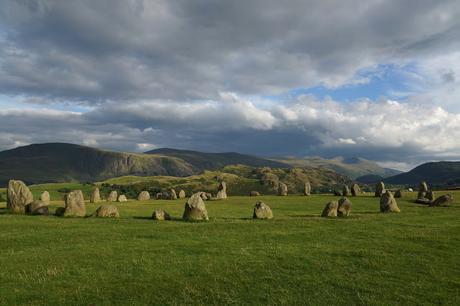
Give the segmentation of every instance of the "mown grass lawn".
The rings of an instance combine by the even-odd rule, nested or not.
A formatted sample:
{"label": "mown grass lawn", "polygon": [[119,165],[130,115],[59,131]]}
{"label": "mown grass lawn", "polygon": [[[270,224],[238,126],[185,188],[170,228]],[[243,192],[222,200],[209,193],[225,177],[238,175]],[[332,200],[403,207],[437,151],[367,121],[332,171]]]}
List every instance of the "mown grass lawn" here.
{"label": "mown grass lawn", "polygon": [[[460,206],[457,200],[451,207],[429,208],[409,202],[416,194],[410,194],[398,201],[402,212],[398,214],[380,214],[378,199],[364,196],[353,198],[352,216],[342,219],[318,218],[324,204],[335,197],[327,195],[277,197],[267,196],[257,198],[233,197],[225,201],[207,201],[210,222],[190,223],[179,221],[154,222],[149,218],[154,208],[163,208],[179,219],[182,213],[184,201],[132,201],[118,205],[121,216],[118,220],[89,218],[68,219],[51,216],[22,216],[5,214],[4,203],[0,203],[0,305],[57,305],[236,304],[385,305],[413,305],[417,304],[460,305]],[[251,220],[253,206],[257,200],[262,200],[273,208],[275,220]],[[94,212],[98,205],[87,204],[88,213]],[[52,211],[63,203],[59,201],[52,204]],[[460,193],[454,192],[455,199],[460,199]]]}

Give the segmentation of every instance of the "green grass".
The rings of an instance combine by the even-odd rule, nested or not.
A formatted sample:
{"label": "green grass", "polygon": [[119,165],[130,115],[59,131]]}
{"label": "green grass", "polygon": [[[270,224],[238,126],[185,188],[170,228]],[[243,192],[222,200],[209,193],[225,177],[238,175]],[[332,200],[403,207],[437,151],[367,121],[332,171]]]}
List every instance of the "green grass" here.
{"label": "green grass", "polygon": [[[267,196],[258,198],[232,197],[225,201],[206,201],[210,222],[188,223],[179,220],[182,213],[184,201],[132,201],[118,205],[122,217],[116,220],[91,218],[69,219],[50,216],[22,216],[5,214],[4,203],[0,204],[0,305],[131,305],[154,304],[162,305],[179,304],[241,304],[380,305],[460,305],[460,266],[458,260],[460,248],[460,206],[458,200],[450,207],[430,208],[408,202],[416,194],[411,194],[406,198],[397,200],[402,212],[398,214],[379,214],[378,199],[364,196],[352,199],[353,208],[351,217],[340,219],[318,218],[324,204],[335,197],[326,195],[277,197]],[[257,200],[262,200],[273,208],[274,220],[251,220],[252,208]],[[163,208],[172,214],[174,221],[156,222],[148,219],[155,208]],[[92,213],[98,205],[87,204],[88,213]],[[54,209],[63,202],[53,202],[50,208]],[[460,199],[460,192],[453,192],[456,199]]]}

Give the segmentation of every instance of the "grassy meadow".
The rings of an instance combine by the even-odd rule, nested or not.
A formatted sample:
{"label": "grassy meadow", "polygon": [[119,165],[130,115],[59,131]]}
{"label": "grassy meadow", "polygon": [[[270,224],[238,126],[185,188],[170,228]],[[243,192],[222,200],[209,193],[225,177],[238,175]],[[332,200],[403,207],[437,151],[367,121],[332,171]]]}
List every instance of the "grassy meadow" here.
{"label": "grassy meadow", "polygon": [[[121,219],[73,218],[61,218],[53,216],[24,216],[6,214],[5,203],[0,203],[0,305],[107,305],[250,304],[371,305],[460,305],[460,290],[460,192],[453,192],[456,202],[450,207],[431,208],[412,203],[416,195],[412,193],[397,201],[402,212],[398,214],[379,214],[379,200],[369,195],[352,198],[353,206],[351,217],[328,219],[318,217],[327,201],[338,198],[329,195],[295,196],[230,197],[227,201],[206,201],[210,218],[208,222],[188,223],[180,220],[185,200],[155,200],[139,202],[116,203],[121,215]],[[275,218],[271,220],[252,220],[252,208],[257,200],[262,200],[272,208]],[[174,217],[173,221],[156,222],[149,219],[153,209],[163,208]],[[60,200],[51,203],[51,212],[64,203]],[[88,214],[94,212],[98,205],[87,203]]]}

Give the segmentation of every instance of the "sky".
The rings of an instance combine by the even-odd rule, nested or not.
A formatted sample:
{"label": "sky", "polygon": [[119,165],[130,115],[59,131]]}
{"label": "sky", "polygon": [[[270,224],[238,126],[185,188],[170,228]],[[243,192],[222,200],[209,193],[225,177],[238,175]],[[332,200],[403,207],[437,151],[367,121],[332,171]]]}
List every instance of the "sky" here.
{"label": "sky", "polygon": [[224,1],[192,0],[84,0],[76,1],[40,0],[1,0],[0,5],[0,151],[32,143],[67,142],[121,151],[140,152],[162,147],[168,147],[215,152],[231,151],[270,157],[283,156],[361,157],[374,160],[385,166],[405,170],[427,161],[460,159],[460,0],[333,0],[311,1],[246,0]]}

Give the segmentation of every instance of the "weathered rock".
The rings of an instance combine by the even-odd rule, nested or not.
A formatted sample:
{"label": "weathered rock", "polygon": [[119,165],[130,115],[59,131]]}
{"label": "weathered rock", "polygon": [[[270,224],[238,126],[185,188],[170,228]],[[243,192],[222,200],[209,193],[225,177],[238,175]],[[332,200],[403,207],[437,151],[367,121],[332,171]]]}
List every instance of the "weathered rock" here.
{"label": "weathered rock", "polygon": [[380,197],[386,192],[384,183],[382,182],[380,182],[376,184],[375,189],[375,197]]}
{"label": "weathered rock", "polygon": [[160,192],[156,194],[155,198],[158,200],[163,199],[163,194],[164,193]]}
{"label": "weathered rock", "polygon": [[430,205],[433,206],[445,206],[450,205],[453,201],[453,196],[450,194],[445,194],[447,195],[443,195],[435,199]]}
{"label": "weathered rock", "polygon": [[415,203],[419,204],[430,205],[431,205],[431,203],[432,201],[426,198],[417,198],[415,201]]}
{"label": "weathered rock", "polygon": [[260,196],[260,193],[257,191],[251,191],[249,195],[249,196],[253,197],[258,196]]}
{"label": "weathered rock", "polygon": [[256,204],[253,211],[253,219],[272,219],[273,217],[273,213],[270,207],[264,203],[260,201],[256,203]]}
{"label": "weathered rock", "polygon": [[7,208],[10,212],[15,213],[25,213],[25,206],[33,201],[33,196],[29,189],[22,181],[16,180],[10,180],[8,184],[7,197]]}
{"label": "weathered rock", "polygon": [[185,191],[181,189],[178,194],[178,198],[180,199],[184,199],[186,196],[186,195]]}
{"label": "weathered rock", "polygon": [[311,186],[310,182],[305,182],[304,185],[304,195],[307,196],[311,195]]}
{"label": "weathered rock", "polygon": [[128,201],[126,196],[124,195],[119,195],[118,198],[118,202],[126,202]]}
{"label": "weathered rock", "polygon": [[425,181],[421,181],[418,188],[418,194],[417,198],[420,199],[422,198],[426,198],[426,194],[428,191],[428,186],[426,182]]}
{"label": "weathered rock", "polygon": [[48,191],[44,191],[44,193],[43,191],[39,198],[42,202],[46,203],[46,205],[49,205],[50,203],[50,195]]}
{"label": "weathered rock", "polygon": [[152,214],[152,219],[160,221],[169,220],[171,220],[171,218],[169,214],[165,211],[160,209],[158,210],[154,210]]}
{"label": "weathered rock", "polygon": [[212,198],[212,194],[210,193],[206,193],[207,200],[211,200]]}
{"label": "weathered rock", "polygon": [[65,196],[65,209],[63,213],[64,218],[65,217],[84,217],[86,214],[86,209],[83,194],[81,190],[76,190],[69,193]]}
{"label": "weathered rock", "polygon": [[98,187],[97,187],[93,189],[90,196],[90,203],[96,203],[101,202],[100,191]]}
{"label": "weathered rock", "polygon": [[150,200],[150,195],[148,191],[143,191],[141,192],[140,192],[137,199],[139,200],[137,201],[145,201]]}
{"label": "weathered rock", "polygon": [[118,200],[118,195],[117,191],[111,191],[108,196],[107,199],[108,202],[114,202]]}
{"label": "weathered rock", "polygon": [[342,195],[345,197],[352,195],[351,194],[349,187],[346,185],[344,185],[342,191]]}
{"label": "weathered rock", "polygon": [[325,207],[322,212],[321,216],[324,217],[337,217],[338,203],[337,201],[332,201],[328,203],[327,203]]}
{"label": "weathered rock", "polygon": [[202,220],[208,220],[208,216],[207,212],[206,207],[201,196],[201,193],[195,193],[189,198],[185,204],[183,216],[183,219],[187,221]]}
{"label": "weathered rock", "polygon": [[390,212],[400,212],[400,210],[395,199],[390,191],[386,191],[382,196],[380,200],[380,211],[383,212],[387,213]]}
{"label": "weathered rock", "polygon": [[208,197],[206,192],[198,192],[198,193],[202,200],[206,201],[207,199],[208,201]]}
{"label": "weathered rock", "polygon": [[338,203],[337,215],[340,217],[347,216],[351,213],[352,204],[350,200],[348,198],[344,197],[340,199]]}
{"label": "weathered rock", "polygon": [[175,200],[177,199],[177,195],[175,190],[174,189],[170,189],[169,194],[169,199],[171,200]]}
{"label": "weathered rock", "polygon": [[220,182],[216,196],[216,199],[227,199],[227,189],[226,184],[223,180],[222,182]]}
{"label": "weathered rock", "polygon": [[96,217],[107,218],[119,218],[120,216],[117,207],[114,205],[104,204],[97,208],[96,213]]}
{"label": "weathered rock", "polygon": [[356,184],[356,183],[352,185],[351,190],[351,195],[354,196],[359,196],[357,195],[361,194],[361,190],[358,184]]}
{"label": "weathered rock", "polygon": [[394,198],[402,198],[402,193],[400,189],[399,189],[395,191]]}
{"label": "weathered rock", "polygon": [[431,190],[429,190],[426,194],[426,198],[431,201],[434,201],[435,197],[435,193]]}
{"label": "weathered rock", "polygon": [[27,214],[38,215],[48,215],[49,211],[47,206],[48,204],[41,200],[35,200],[25,206],[25,211]]}
{"label": "weathered rock", "polygon": [[288,188],[286,184],[281,182],[279,184],[278,191],[278,195],[281,196],[287,196],[288,192]]}

